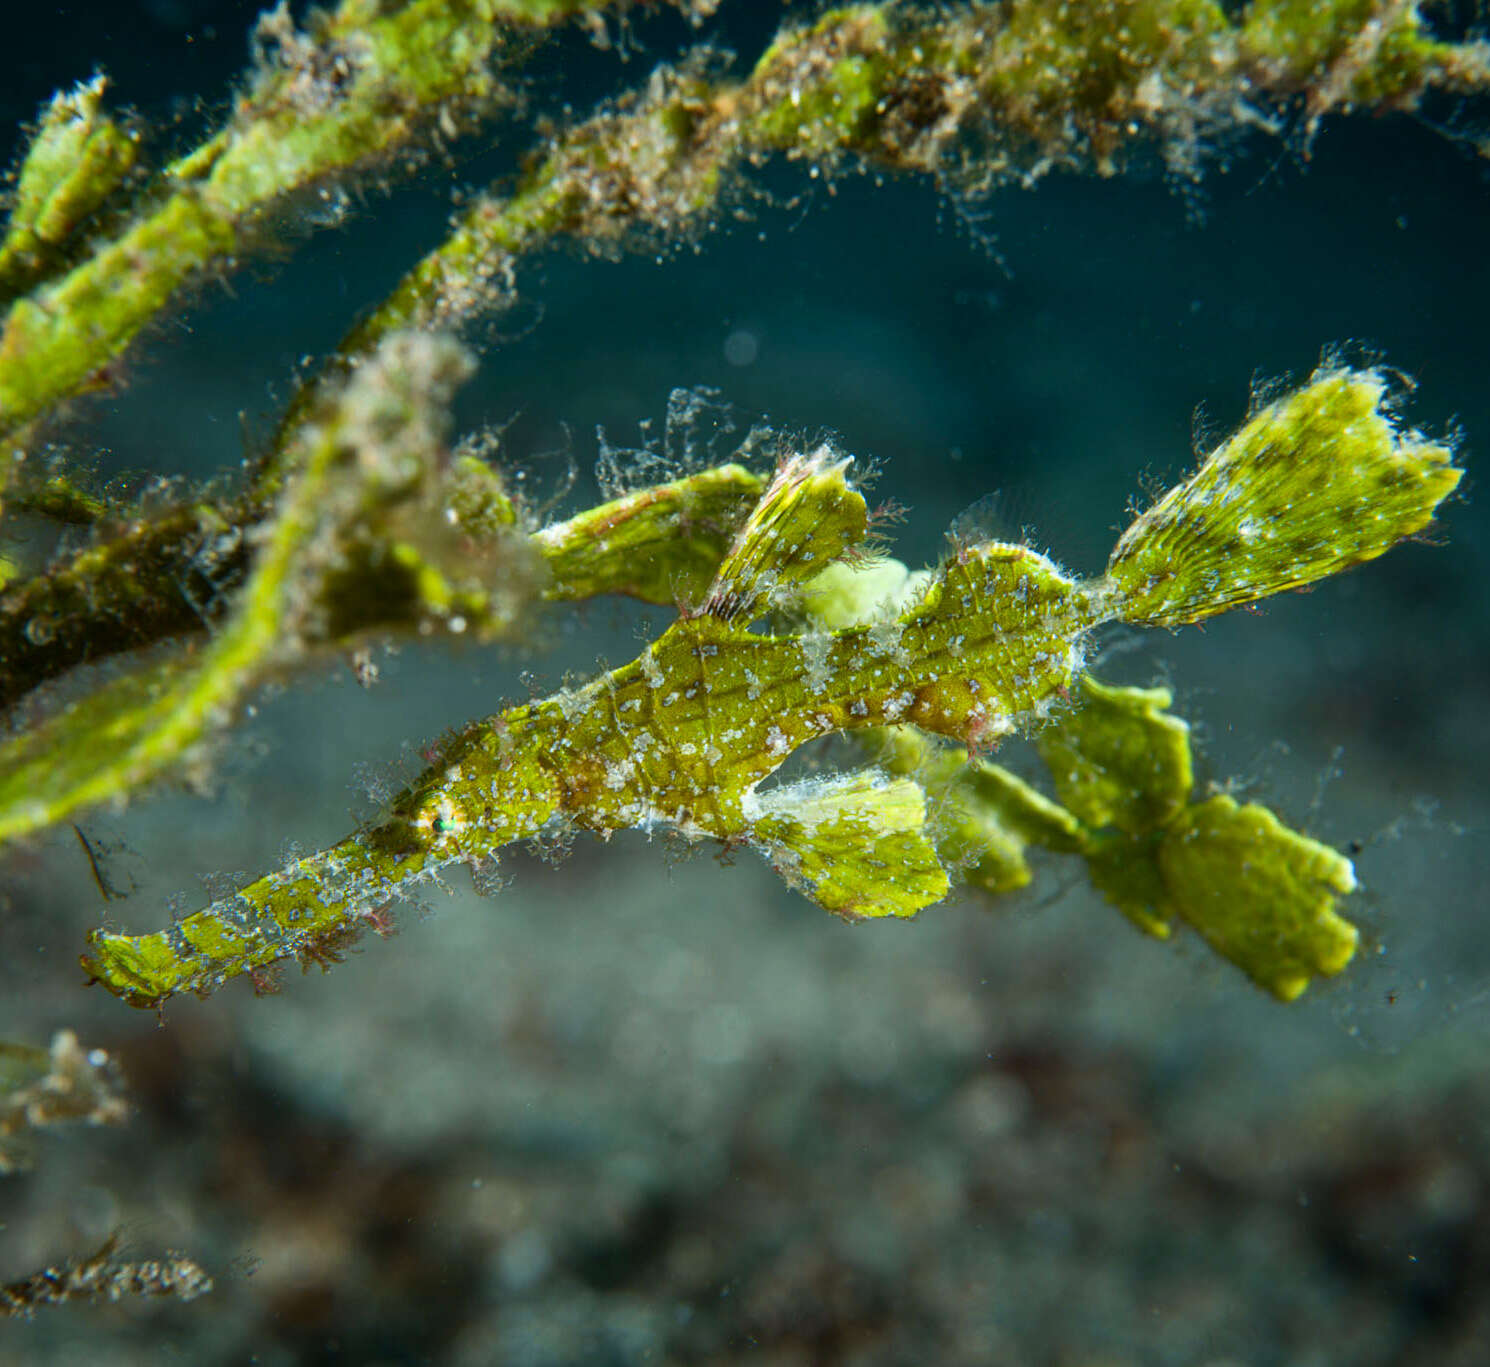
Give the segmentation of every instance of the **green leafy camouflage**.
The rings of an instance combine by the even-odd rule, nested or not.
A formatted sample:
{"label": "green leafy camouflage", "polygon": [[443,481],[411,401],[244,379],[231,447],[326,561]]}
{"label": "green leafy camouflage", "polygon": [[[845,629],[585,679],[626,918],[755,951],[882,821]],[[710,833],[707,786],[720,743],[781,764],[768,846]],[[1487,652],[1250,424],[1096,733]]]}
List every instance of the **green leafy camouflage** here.
{"label": "green leafy camouflage", "polygon": [[[1333,910],[1354,879],[1341,856],[1285,829],[1267,811],[1216,797],[1191,805],[1189,749],[1163,695],[1081,683],[1082,703],[1043,744],[1063,808],[979,767],[962,785],[962,817],[939,836],[911,765],[763,786],[793,752],[818,736],[906,726],[980,752],[1008,733],[1048,721],[1077,684],[1086,636],[1105,621],[1148,625],[1197,620],[1371,558],[1426,526],[1461,477],[1444,446],[1397,428],[1381,408],[1386,388],[1378,374],[1326,368],[1306,386],[1262,409],[1123,535],[1102,578],[1084,583],[1027,547],[994,541],[962,548],[933,574],[909,581],[870,610],[813,605],[812,581],[856,552],[867,532],[867,505],[849,480],[850,462],[826,446],[783,459],[725,554],[707,592],[635,660],[584,685],[471,724],[444,744],[428,771],[395,801],[387,821],[251,884],[155,935],[95,934],[88,972],[130,1003],[148,1006],[290,958],[326,963],[363,926],[383,927],[388,905],[449,864],[488,862],[507,844],[561,829],[658,829],[760,849],[793,885],[846,917],[910,916],[947,893],[951,858],[979,858],[979,823],[1005,826],[1005,839],[991,841],[993,885],[1018,881],[1019,843],[1042,839],[1085,856],[1095,882],[1134,920],[1156,935],[1183,919],[1279,997],[1297,996],[1312,973],[1334,973],[1351,957],[1355,933]],[[791,631],[761,627],[805,605],[808,620]],[[1385,490],[1380,517],[1357,517],[1360,502]],[[1237,528],[1252,522],[1263,530],[1236,556]]]}

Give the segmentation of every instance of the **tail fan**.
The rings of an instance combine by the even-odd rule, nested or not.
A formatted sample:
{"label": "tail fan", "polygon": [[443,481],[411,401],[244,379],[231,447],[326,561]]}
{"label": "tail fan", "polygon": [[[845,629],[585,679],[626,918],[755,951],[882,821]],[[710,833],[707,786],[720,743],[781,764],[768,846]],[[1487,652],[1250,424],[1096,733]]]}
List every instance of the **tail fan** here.
{"label": "tail fan", "polygon": [[1175,627],[1313,582],[1380,555],[1430,524],[1438,506],[1455,488],[1464,472],[1452,464],[1450,447],[1398,426],[1388,408],[1388,379],[1380,372],[1328,367],[1317,372],[1308,384],[1257,411],[1186,480],[1172,489],[1130,526],[1115,547],[1099,591],[1110,603],[1113,616],[1137,624]]}

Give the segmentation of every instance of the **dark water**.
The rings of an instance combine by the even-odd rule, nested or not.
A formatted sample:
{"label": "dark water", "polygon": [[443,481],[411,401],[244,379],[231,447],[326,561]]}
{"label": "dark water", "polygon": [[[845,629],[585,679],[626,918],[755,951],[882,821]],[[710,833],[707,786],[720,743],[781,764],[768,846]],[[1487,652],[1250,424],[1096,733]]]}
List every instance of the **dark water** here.
{"label": "dark water", "polygon": [[[1490,529],[1475,486],[1490,434],[1487,164],[1424,123],[1389,117],[1325,126],[1306,162],[1277,141],[1244,143],[1193,192],[1151,175],[1108,181],[1057,175],[964,212],[920,184],[847,179],[788,208],[761,201],[749,222],[664,262],[547,257],[524,275],[526,306],[494,329],[462,420],[510,423],[505,450],[544,483],[594,459],[596,426],[626,442],[677,386],[714,386],[740,408],[877,461],[880,492],[912,509],[896,547],[912,563],[936,557],[952,518],[996,490],[1005,535],[1023,527],[1071,569],[1097,571],[1139,490],[1187,467],[1197,407],[1218,434],[1242,417],[1253,378],[1306,377],[1325,348],[1348,342],[1416,378],[1411,420],[1459,433],[1469,492],[1444,511],[1435,540],[1203,632],[1114,640],[1102,674],[1126,682],[1167,681],[1202,738],[1207,770],[1340,846],[1356,841],[1367,949],[1343,977],[1287,1009],[1264,999],[1196,945],[1147,942],[1053,860],[1028,898],[995,910],[965,899],[902,926],[849,929],[792,896],[754,859],[728,867],[636,838],[578,845],[557,870],[523,856],[494,900],[454,877],[449,897],[325,977],[292,978],[268,1001],[240,989],[170,1008],[163,1026],[77,985],[81,933],[104,916],[142,930],[203,899],[205,885],[341,836],[362,806],[361,778],[408,772],[414,745],[509,698],[632,653],[645,622],[609,606],[551,620],[536,652],[404,647],[369,693],[337,669],[264,698],[205,798],[173,791],[84,825],[132,897],[105,910],[71,831],[41,843],[8,866],[0,945],[5,1036],[43,1040],[64,1025],[121,1053],[139,1109],[128,1130],[58,1134],[35,1172],[0,1185],[0,1277],[19,1276],[123,1227],[136,1251],[185,1248],[218,1276],[214,1295],[185,1307],[73,1308],[0,1329],[0,1363],[863,1364],[1473,1364],[1490,1341],[1490,936],[1484,922],[1490,745]],[[322,350],[440,234],[451,187],[474,171],[433,175],[217,290],[145,342],[128,393],[87,410],[75,436],[103,469],[207,473],[243,459],[243,428],[263,430],[300,356]],[[254,5],[48,6],[10,56],[9,116],[99,62],[118,73],[120,98],[163,118],[183,91],[222,97]],[[571,43],[573,92],[614,75],[612,62]],[[672,44],[666,30],[620,74],[637,80]]]}

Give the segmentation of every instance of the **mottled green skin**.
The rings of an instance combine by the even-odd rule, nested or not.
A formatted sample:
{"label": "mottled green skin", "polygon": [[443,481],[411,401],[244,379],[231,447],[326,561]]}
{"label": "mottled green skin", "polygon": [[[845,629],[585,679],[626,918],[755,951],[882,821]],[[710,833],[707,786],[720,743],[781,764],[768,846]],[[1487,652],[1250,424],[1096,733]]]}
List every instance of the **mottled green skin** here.
{"label": "mottled green skin", "polygon": [[[723,614],[747,602],[763,611],[765,577],[790,580],[803,550],[797,518],[769,516],[784,489],[794,495],[794,514],[807,511],[825,549],[840,550],[847,539],[831,529],[863,533],[865,504],[844,482],[842,461],[826,468],[790,462],[767,490],[715,582],[716,612],[681,618],[637,660],[572,693],[509,710],[449,741],[424,779],[395,803],[391,822],[267,878],[156,936],[97,935],[89,971],[133,1004],[152,1005],[183,989],[200,991],[293,954],[310,957],[443,864],[479,859],[558,820],[605,835],[624,827],[670,826],[689,836],[759,844],[783,858],[824,859],[815,828],[772,808],[759,832],[754,789],[798,747],[816,736],[906,721],[974,744],[992,738],[1067,685],[1075,665],[1073,641],[1091,623],[1084,595],[1041,556],[1019,546],[986,546],[951,564],[919,603],[883,627],[813,635],[761,636]],[[834,909],[857,915],[911,914],[925,903],[886,886],[879,902],[844,895]],[[905,789],[864,788],[854,809],[869,820],[880,803],[903,808]],[[913,894],[945,893],[945,876],[917,879]],[[936,864],[920,833],[924,869]]]}
{"label": "mottled green skin", "polygon": [[[936,599],[900,620],[898,633],[861,629],[831,634],[823,643],[820,683],[812,680],[813,641],[803,636],[760,636],[710,615],[678,621],[642,658],[588,686],[573,699],[507,713],[508,734],[516,741],[536,725],[560,778],[565,816],[600,833],[660,820],[690,834],[732,840],[750,836],[749,795],[795,749],[818,736],[905,721],[968,743],[984,743],[1012,728],[1014,720],[1058,692],[1071,677],[1072,643],[1084,626],[1073,587],[1031,551],[1004,547],[955,568]],[[1028,585],[1028,617],[999,627],[988,614],[960,604],[1011,592],[1020,581]],[[942,604],[955,595],[957,612],[942,611]]]}
{"label": "mottled green skin", "polygon": [[1082,850],[1094,885],[1143,931],[1167,939],[1177,922],[1190,925],[1217,951],[1280,1000],[1295,1000],[1315,977],[1340,972],[1354,955],[1359,933],[1336,909],[1338,900],[1357,886],[1350,861],[1326,845],[1284,827],[1269,809],[1218,794],[1194,802],[1189,727],[1166,711],[1172,700],[1168,690],[1107,687],[1083,678],[1078,707],[1062,726],[1049,728],[1036,739],[1062,802],[1081,822]]}
{"label": "mottled green skin", "polygon": [[[1338,912],[1338,903],[1356,887],[1351,861],[1322,843],[1284,827],[1267,808],[1218,795],[1195,800],[1189,726],[1167,710],[1173,700],[1168,690],[1108,687],[1083,673],[1071,688],[1074,706],[1037,731],[1035,742],[1052,775],[1059,803],[992,761],[937,743],[916,727],[896,726],[867,738],[887,770],[923,783],[942,813],[934,838],[939,859],[973,886],[995,896],[1025,887],[1033,876],[1025,851],[1031,846],[1083,858],[1094,886],[1144,932],[1167,940],[1177,924],[1187,924],[1257,984],[1284,1002],[1299,997],[1313,977],[1338,974],[1352,958],[1359,938],[1356,928]],[[856,572],[842,568],[815,589],[814,607],[834,622],[857,619],[864,609],[849,604]]]}
{"label": "mottled green skin", "polygon": [[[291,956],[322,962],[365,922],[381,927],[387,903],[452,861],[475,862],[547,829],[671,828],[690,838],[754,844],[818,903],[847,916],[909,916],[947,891],[949,859],[980,863],[979,835],[990,834],[988,878],[1001,888],[1018,879],[1024,843],[1041,841],[1085,855],[1095,882],[1135,921],[1158,936],[1182,918],[1269,990],[1286,999],[1349,960],[1356,940],[1333,903],[1354,885],[1348,860],[1282,828],[1266,810],[1216,798],[1190,806],[1190,758],[1184,724],[1163,714],[1168,695],[1082,684],[1082,705],[1042,739],[1064,809],[989,769],[951,778],[960,812],[941,833],[929,826],[915,767],[903,750],[893,779],[869,773],[759,790],[795,749],[820,736],[909,726],[977,750],[1011,730],[1043,720],[1076,680],[1084,635],[1105,620],[1148,624],[1197,619],[1368,559],[1424,526],[1460,478],[1443,447],[1397,431],[1379,410],[1384,388],[1378,375],[1325,370],[1303,389],[1264,409],[1126,532],[1101,580],[1080,584],[1029,548],[994,542],[967,548],[868,620],[813,588],[866,533],[865,503],[846,481],[847,462],[825,449],[784,462],[734,539],[707,594],[634,661],[584,686],[471,725],[444,746],[426,774],[397,800],[386,823],[269,877],[156,935],[95,934],[88,972],[127,1001],[149,1006]],[[820,625],[777,635],[750,626],[782,608],[815,606]],[[1242,523],[1272,528],[1245,557],[1228,553]],[[1360,491],[1384,491],[1380,517],[1357,517]],[[1302,528],[1287,525],[1287,507],[1298,508]]]}

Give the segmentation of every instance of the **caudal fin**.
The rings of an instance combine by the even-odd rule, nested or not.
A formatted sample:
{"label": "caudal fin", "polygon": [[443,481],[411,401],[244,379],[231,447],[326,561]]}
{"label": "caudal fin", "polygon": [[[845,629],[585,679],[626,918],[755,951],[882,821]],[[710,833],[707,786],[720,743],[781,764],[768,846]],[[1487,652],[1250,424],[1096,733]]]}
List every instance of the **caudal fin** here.
{"label": "caudal fin", "polygon": [[1329,367],[1319,370],[1308,384],[1257,411],[1186,480],[1172,489],[1128,528],[1111,555],[1102,588],[1116,617],[1141,625],[1180,626],[1279,592],[1303,586],[1377,556],[1429,525],[1439,504],[1454,490],[1464,472],[1451,464],[1451,449],[1397,424],[1387,407],[1388,383],[1382,372]]}

